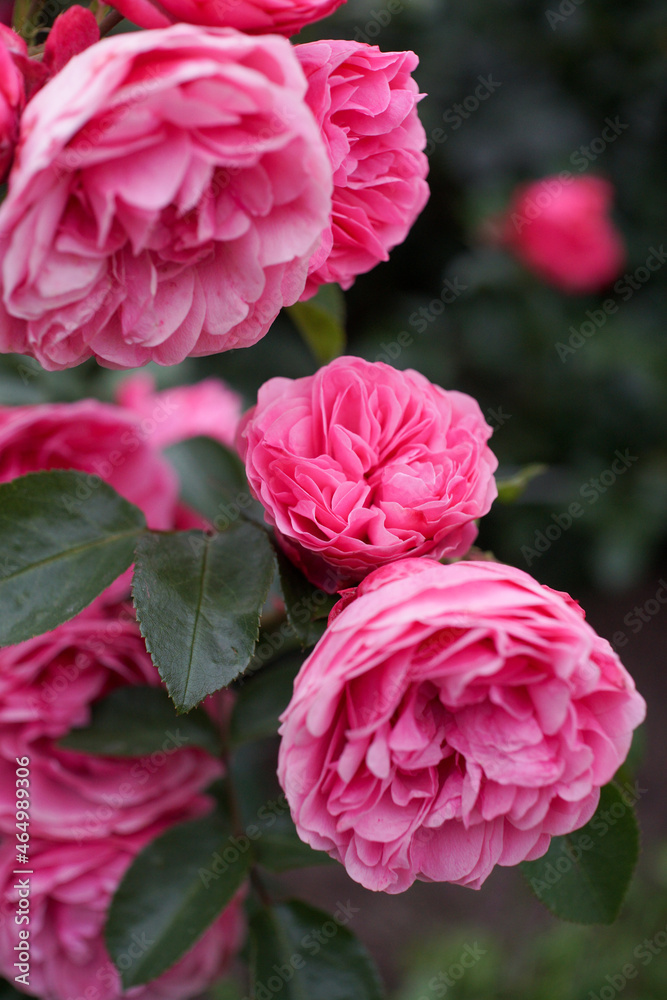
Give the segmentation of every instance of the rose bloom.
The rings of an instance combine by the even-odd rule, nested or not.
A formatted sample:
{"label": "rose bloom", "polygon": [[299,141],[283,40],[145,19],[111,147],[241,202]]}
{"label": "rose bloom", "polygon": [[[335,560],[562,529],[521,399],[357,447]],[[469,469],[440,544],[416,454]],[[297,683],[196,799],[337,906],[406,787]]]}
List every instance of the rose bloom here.
{"label": "rose bloom", "polygon": [[344,40],[311,42],[295,48],[309,82],[307,100],[320,125],[326,141],[334,173],[334,190],[331,223],[322,245],[311,261],[308,283],[302,299],[310,298],[322,283],[336,282],[349,289],[358,274],[366,272],[387,259],[391,249],[403,242],[430,195],[426,179],[429,164],[423,151],[427,140],[415,108],[421,96],[411,73],[419,62],[414,52],[383,52],[375,46]]}
{"label": "rose bloom", "polygon": [[143,684],[160,685],[160,678],[147,650],[130,605],[108,605],[101,600],[49,633],[0,650],[0,829],[9,835],[15,832],[15,785],[16,757],[30,757],[30,835],[68,841],[102,838],[115,833],[133,833],[168,815],[177,816],[185,806],[202,810],[210,803],[203,790],[222,774],[221,762],[202,749],[180,743],[176,715],[173,734],[166,732],[163,748],[143,757],[115,758],[80,753],[60,748],[56,742],[70,730],[90,724],[92,704],[120,686]]}
{"label": "rose bloom", "polygon": [[[74,469],[103,478],[119,493],[144,511],[150,527],[159,531],[173,527],[178,497],[178,480],[175,472],[151,441],[151,428],[142,425],[136,414],[117,406],[91,399],[73,403],[53,403],[6,407],[0,407],[0,483],[32,472],[53,469]],[[154,427],[158,427],[163,408],[156,406]],[[71,496],[70,503],[75,509],[85,497]]]}
{"label": "rose bloom", "polygon": [[25,103],[25,86],[23,76],[15,61],[14,52],[27,59],[27,47],[23,39],[10,28],[0,22],[0,182],[4,181],[11,164],[19,132],[19,118]]}
{"label": "rose bloom", "polygon": [[486,443],[492,432],[475,400],[463,393],[441,389],[416,371],[399,371],[381,362],[372,363],[353,357],[341,357],[319,370],[315,375],[294,380],[274,377],[260,388],[257,405],[245,415],[239,427],[238,444],[252,490],[264,506],[266,521],[274,526],[287,553],[314,582],[332,591],[346,583],[358,581],[378,566],[409,555],[427,555],[434,558],[462,556],[478,535],[474,520],[487,513],[497,493],[493,474],[498,462]]}
{"label": "rose bloom", "polygon": [[572,178],[566,183],[557,176],[545,178],[523,186],[516,191],[504,221],[502,238],[526,267],[548,282],[567,293],[580,294],[599,291],[619,276],[626,260],[625,245],[610,216],[614,193],[612,185],[602,178],[593,176]]}
{"label": "rose bloom", "polygon": [[428,560],[409,559],[373,573],[332,611],[329,627],[296,678],[292,700],[282,717],[279,775],[301,838],[344,864],[350,877],[370,889],[398,893],[416,881],[446,881],[478,888],[497,864],[507,866],[544,855],[552,836],[566,834],[585,824],[596,810],[600,787],[610,781],[628,753],[633,729],[644,719],[645,704],[611,646],[591,629],[574,600],[539,584],[522,570],[490,562],[461,562],[447,566]]}
{"label": "rose bloom", "polygon": [[[32,837],[30,847],[31,867],[35,873],[30,876],[29,988],[16,981],[17,988],[45,1000],[120,1000],[121,996],[130,996],[135,1000],[188,1000],[203,993],[227,968],[243,942],[245,923],[240,892],[188,953],[152,983],[123,992],[119,975],[110,959],[104,943],[103,931],[110,900],[124,873],[140,849],[171,825],[162,823],[127,837],[115,837],[82,845],[54,844]],[[13,922],[18,901],[14,843],[8,839],[0,848],[0,972],[14,983],[19,972],[13,963],[19,961],[19,927]],[[185,808],[180,819],[192,819],[192,810]]]}
{"label": "rose bloom", "polygon": [[48,370],[68,368],[94,355],[106,367],[128,368],[154,361],[164,365],[254,343],[265,334],[282,306],[296,301],[305,287],[308,264],[326,226],[331,208],[331,168],[318,126],[304,100],[307,84],[289,42],[275,35],[252,38],[230,29],[207,29],[181,24],[163,30],[128,33],[106,38],[75,57],[32,100],[23,114],[19,149],[0,214],[0,287],[4,313],[0,322],[0,350],[33,355]]}
{"label": "rose bloom", "polygon": [[232,27],[251,34],[277,33],[289,36],[297,32],[306,25],[326,17],[346,0],[160,0],[154,3],[149,0],[119,0],[112,5],[136,24],[145,28],[162,28],[176,22],[183,22],[209,26]]}

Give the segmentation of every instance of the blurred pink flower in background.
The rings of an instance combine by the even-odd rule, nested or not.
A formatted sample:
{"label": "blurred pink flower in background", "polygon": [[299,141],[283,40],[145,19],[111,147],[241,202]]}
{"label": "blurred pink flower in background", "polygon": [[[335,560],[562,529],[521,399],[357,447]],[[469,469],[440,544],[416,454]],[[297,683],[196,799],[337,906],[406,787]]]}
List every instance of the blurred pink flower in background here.
{"label": "blurred pink flower in background", "polygon": [[207,26],[232,27],[252,34],[261,33],[275,33],[291,35],[297,32],[304,26],[328,16],[346,0],[155,0],[118,0],[112,5],[141,28],[162,28],[176,22],[183,22]]}
{"label": "blurred pink flower in background", "polygon": [[[29,992],[43,1000],[67,1000],[92,997],[96,1000],[118,1000],[129,995],[135,1000],[187,1000],[202,993],[226,970],[242,943],[245,927],[242,903],[243,892],[239,893],[187,954],[152,983],[123,992],[120,977],[106,950],[103,933],[107,910],[112,894],[132,860],[146,843],[163,833],[171,824],[162,822],[125,837],[113,837],[83,844],[54,844],[34,837],[30,842],[34,873],[30,878],[30,961]],[[16,974],[18,931],[14,918],[18,900],[14,845],[7,843],[0,847],[0,972],[13,982]],[[181,820],[192,818],[192,812],[184,809]],[[128,967],[137,955],[127,954]],[[141,953],[141,944],[140,940],[132,945]]]}
{"label": "blurred pink flower in background", "polygon": [[486,443],[492,434],[476,401],[466,394],[439,388],[415,370],[399,371],[383,363],[371,363],[355,357],[341,357],[322,368],[314,375],[298,379],[272,378],[259,389],[257,405],[245,414],[239,428],[238,445],[253,493],[265,507],[267,522],[273,525],[287,554],[315,583],[331,591],[361,579],[377,566],[411,555],[426,555],[434,558],[462,556],[478,535],[474,520],[488,512],[497,492],[493,475],[498,462]]}
{"label": "blurred pink flower in background", "polygon": [[[116,394],[118,404],[138,417],[155,425],[151,438],[151,446],[158,448],[164,448],[186,439],[198,436],[209,436],[230,448],[234,446],[236,432],[242,413],[242,397],[219,379],[210,378],[193,385],[179,386],[156,392],[154,378],[147,373],[141,372],[124,379],[120,384]],[[164,418],[157,423],[155,413],[164,413]]]}
{"label": "blurred pink flower in background", "polygon": [[389,251],[403,241],[428,199],[426,137],[417,113],[418,87],[411,75],[419,60],[413,52],[382,52],[378,47],[343,39],[299,44],[295,50],[309,81],[307,100],[323,131],[334,173],[334,188],[331,224],[322,245],[310,263],[309,279],[302,300],[311,297],[322,283],[336,282],[347,290],[358,276],[388,259]]}
{"label": "blurred pink flower in background", "polygon": [[610,182],[595,176],[570,177],[565,180],[558,174],[518,187],[504,217],[500,238],[516,255],[523,264],[544,280],[568,293],[577,294],[597,292],[617,278],[626,262],[626,252],[623,240],[610,217],[615,191]]}
{"label": "blurred pink flower in background", "polygon": [[106,38],[75,57],[30,102],[22,118],[19,156],[10,175],[8,195],[0,208],[1,351],[31,354],[48,370],[68,368],[92,356],[109,368],[137,367],[151,360],[164,364],[253,344],[264,336],[283,305],[295,303],[304,289],[309,262],[331,214],[331,167],[319,128],[304,100],[307,83],[290,43],[276,35],[252,38],[230,29],[208,29],[180,24],[161,30],[129,33]]}
{"label": "blurred pink flower in background", "polygon": [[[102,478],[128,500],[141,508],[145,513],[150,527],[163,531],[173,526],[178,497],[178,483],[176,473],[151,440],[151,434],[144,432],[136,415],[117,406],[91,399],[73,403],[51,403],[0,408],[0,483],[31,472],[53,469],[76,469]],[[153,415],[159,419],[164,409],[155,408]],[[73,496],[71,501],[75,506],[79,501]]]}
{"label": "blurred pink flower in background", "polygon": [[301,838],[344,864],[349,875],[369,889],[398,893],[416,880],[446,881],[478,888],[496,865],[512,865],[544,855],[552,835],[567,834],[589,821],[597,805],[600,787],[610,781],[628,753],[633,731],[644,718],[645,704],[612,648],[585,621],[582,609],[569,597],[542,586],[521,570],[491,562],[460,562],[446,566],[427,559],[409,559],[375,571],[332,613],[329,627],[296,678],[292,699],[282,717],[279,777]]}

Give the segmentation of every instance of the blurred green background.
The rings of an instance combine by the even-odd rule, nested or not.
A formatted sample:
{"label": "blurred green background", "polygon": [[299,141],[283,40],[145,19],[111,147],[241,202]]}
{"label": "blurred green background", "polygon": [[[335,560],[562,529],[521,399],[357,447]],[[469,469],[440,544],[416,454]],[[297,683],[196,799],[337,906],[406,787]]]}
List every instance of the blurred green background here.
{"label": "blurred green background", "polygon": [[[663,0],[399,0],[351,0],[335,16],[303,33],[303,39],[335,36],[369,41],[387,50],[413,48],[422,60],[416,77],[427,96],[419,108],[428,135],[440,129],[430,157],[431,200],[404,246],[347,292],[348,351],[374,361],[391,349],[396,367],[414,367],[442,386],[471,392],[497,429],[491,442],[507,475],[534,461],[549,465],[514,506],[496,506],[481,525],[480,544],[544,582],[582,598],[593,624],[609,638],[622,629],[627,639],[621,652],[649,703],[648,742],[640,776],[647,790],[638,807],[646,841],[639,875],[619,923],[611,928],[581,928],[557,923],[531,899],[517,872],[496,872],[479,894],[451,886],[417,886],[403,898],[378,898],[352,885],[339,868],[296,876],[291,887],[321,906],[334,905],[341,893],[364,902],[357,932],[371,946],[391,984],[393,1000],[510,1000],[637,1000],[662,1000],[667,994],[667,946],[645,963],[634,950],[667,929],[667,869],[664,780],[665,675],[662,652],[667,631],[665,611],[646,613],[637,634],[625,619],[654,598],[664,568],[667,533],[667,266],[657,270],[582,347],[562,361],[556,349],[607,296],[567,297],[530,276],[504,252],[484,246],[478,236],[481,219],[504,207],[516,183],[564,170],[608,176],[617,188],[615,218],[629,248],[628,274],[640,266],[667,235],[667,9]],[[161,386],[219,375],[241,390],[250,404],[260,383],[273,375],[302,376],[318,366],[288,318],[281,316],[265,339],[253,348],[154,371]],[[29,359],[3,358],[0,367],[0,400],[6,404],[110,395],[120,376],[89,363],[74,371],[46,375]],[[616,450],[636,456],[629,468],[547,550],[529,563],[522,552],[613,462]],[[477,941],[485,953],[454,986],[439,978]],[[598,155],[589,148],[604,129],[606,117],[628,126]],[[463,119],[457,109],[490,76],[494,91]],[[461,292],[440,311],[441,294],[447,286]],[[620,985],[621,969],[632,962],[639,974]],[[411,345],[397,352],[396,341],[402,331],[411,335]],[[220,1000],[239,995],[230,984],[215,995]]]}

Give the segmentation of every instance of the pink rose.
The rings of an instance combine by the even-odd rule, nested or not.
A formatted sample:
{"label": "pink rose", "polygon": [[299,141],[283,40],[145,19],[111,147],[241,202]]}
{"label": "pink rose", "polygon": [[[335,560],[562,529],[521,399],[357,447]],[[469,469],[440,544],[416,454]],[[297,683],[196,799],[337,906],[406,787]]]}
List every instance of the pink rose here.
{"label": "pink rose", "polygon": [[19,118],[25,103],[26,95],[23,75],[16,64],[15,54],[27,59],[27,47],[23,39],[9,27],[0,23],[0,182],[4,181],[11,165],[19,132]]}
{"label": "pink rose", "polygon": [[207,29],[181,24],[162,30],[122,34],[105,39],[75,57],[30,102],[23,117],[19,151],[9,182],[9,194],[0,208],[0,289],[4,306],[0,336],[0,349],[33,355],[48,370],[71,367],[93,355],[106,367],[128,368],[154,361],[164,365],[254,343],[265,334],[282,306],[296,301],[304,288],[309,262],[331,212],[331,169],[319,129],[304,101],[306,82],[289,42],[275,35],[252,38],[230,29]]}
{"label": "pink rose", "polygon": [[176,717],[173,733],[165,733],[163,748],[140,758],[113,758],[82,754],[59,748],[56,742],[72,728],[90,724],[92,703],[117,687],[132,684],[161,684],[159,679],[129,605],[106,606],[100,601],[48,634],[0,650],[0,829],[9,834],[15,832],[15,757],[27,755],[31,762],[31,834],[38,837],[77,841],[106,837],[114,833],[133,833],[166,816],[178,816],[185,807],[204,811],[209,801],[202,791],[222,773],[221,762],[205,751],[180,741]]}
{"label": "pink rose", "polygon": [[[233,448],[237,428],[242,412],[241,396],[219,379],[210,378],[193,385],[175,387],[155,393],[153,376],[143,372],[127,377],[120,385],[116,395],[117,401],[124,409],[132,412],[143,421],[148,421],[147,427],[156,426],[151,435],[151,445],[162,449],[191,437],[206,436],[219,441],[229,448]],[[158,423],[155,416],[157,412],[161,418]]]}
{"label": "pink rose", "polygon": [[310,298],[322,283],[336,282],[348,289],[357,277],[387,259],[390,249],[403,242],[430,195],[427,183],[428,162],[423,150],[427,139],[415,108],[421,96],[411,74],[419,62],[413,51],[385,53],[375,46],[343,40],[313,42],[295,47],[309,82],[307,100],[320,125],[326,141],[334,173],[332,221],[322,245],[311,261],[308,283],[302,299]]}
{"label": "pink rose", "polygon": [[97,21],[91,10],[82,6],[74,5],[57,16],[49,32],[45,45],[42,63],[49,77],[53,76],[63,68],[70,59],[100,40],[100,33]]}
{"label": "pink rose", "polygon": [[[156,418],[150,426],[142,424],[136,415],[119,407],[93,400],[79,402],[0,407],[0,483],[31,472],[52,469],[76,469],[102,478],[128,500],[141,508],[147,516],[149,527],[160,530],[173,528],[178,498],[178,480],[175,472],[151,441],[151,432],[159,426],[164,407],[158,400],[152,415]],[[74,508],[86,498],[73,496],[70,502]]]}
{"label": "pink rose", "polygon": [[[152,983],[123,993],[119,975],[106,950],[103,933],[107,910],[112,896],[128,866],[142,847],[171,824],[161,824],[127,837],[116,837],[80,845],[54,844],[32,837],[30,855],[34,872],[30,877],[30,967],[28,992],[45,1000],[74,1000],[92,997],[96,1000],[120,1000],[121,996],[130,996],[134,1000],[187,1000],[202,993],[226,970],[242,943],[245,924],[242,905],[243,893],[239,893],[197,943],[181,960]],[[0,972],[13,982],[18,972],[13,964],[18,961],[19,929],[13,920],[18,900],[14,845],[8,841],[0,849]],[[190,819],[193,814],[185,808],[180,819]]]}
{"label": "pink rose", "polygon": [[372,363],[353,357],[340,357],[311,376],[299,379],[273,378],[260,388],[257,405],[245,415],[239,427],[238,444],[252,490],[264,506],[266,521],[274,526],[288,554],[314,582],[332,591],[349,582],[356,582],[378,566],[412,554],[454,558],[464,554],[478,535],[474,520],[487,513],[497,493],[493,474],[498,462],[486,443],[492,433],[475,400],[463,393],[440,389],[416,371],[398,371],[383,363]]}
{"label": "pink rose", "polygon": [[251,34],[276,33],[289,36],[299,31],[306,25],[326,17],[346,0],[119,0],[112,5],[136,24],[145,28],[162,28],[176,22],[183,22],[208,26],[232,27]]}
{"label": "pink rose", "polygon": [[453,882],[478,888],[496,864],[508,866],[543,855],[552,836],[569,833],[589,821],[597,805],[600,787],[610,781],[628,753],[633,729],[644,719],[645,704],[612,648],[583,619],[583,612],[571,598],[540,585],[522,570],[489,562],[461,562],[447,566],[428,560],[407,560],[376,571],[359,586],[356,597],[335,617],[296,678],[292,700],[282,718],[279,776],[302,840],[343,862],[349,875],[367,888],[397,894],[416,880]]}
{"label": "pink rose", "polygon": [[505,218],[502,238],[527,268],[563,291],[572,294],[581,294],[599,291],[615,279],[625,265],[626,255],[624,244],[610,217],[614,189],[608,181],[594,176],[571,178],[566,184],[556,175],[520,187],[515,193]]}

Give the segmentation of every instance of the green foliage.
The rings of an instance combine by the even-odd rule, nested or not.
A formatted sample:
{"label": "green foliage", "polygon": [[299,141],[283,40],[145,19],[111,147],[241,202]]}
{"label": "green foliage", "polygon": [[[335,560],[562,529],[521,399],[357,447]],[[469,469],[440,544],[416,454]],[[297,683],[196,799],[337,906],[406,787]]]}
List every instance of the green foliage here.
{"label": "green foliage", "polygon": [[251,945],[251,976],[253,1000],[265,1000],[266,996],[279,991],[272,985],[280,982],[280,1000],[381,1000],[383,992],[374,963],[364,948],[345,925],[353,918],[358,909],[341,906],[333,917],[300,901],[291,901],[270,907],[264,907],[253,915],[250,925]]}
{"label": "green foliage", "polygon": [[311,584],[284,553],[276,546],[281,589],[289,622],[305,649],[316,643],[323,633],[329,612],[338,600],[338,594],[331,595]]}
{"label": "green foliage", "polygon": [[139,756],[161,750],[167,742],[171,747],[200,746],[217,756],[220,752],[220,737],[214,724],[203,709],[194,709],[186,716],[178,718],[166,692],[161,688],[149,686],[129,686],[117,689],[93,704],[91,723],[85,727],[73,729],[58,742],[61,747],[81,753],[116,757]]}
{"label": "green foliage", "polygon": [[293,683],[303,661],[303,654],[293,653],[280,658],[270,665],[246,679],[238,690],[230,723],[230,739],[232,746],[238,746],[246,742],[257,740],[277,734],[279,714],[287,707],[292,694]]}
{"label": "green foliage", "polygon": [[247,876],[249,856],[234,849],[234,862],[224,860],[224,850],[233,844],[231,831],[216,813],[206,817],[172,827],[142,850],[131,864],[116,891],[109,912],[105,931],[107,948],[120,973],[125,989],[152,981],[170,967],[191,948],[231,900]]}
{"label": "green foliage", "polygon": [[143,539],[138,548],[133,583],[133,597],[143,636],[156,665],[178,710],[186,713],[208,695],[229,684],[247,668],[258,634],[260,613],[275,572],[273,549],[264,531],[248,523],[236,522],[222,534],[212,535],[191,531],[170,535],[151,535]]}
{"label": "green foliage", "polygon": [[173,444],[164,453],[176,468],[181,484],[181,497],[184,502],[205,516],[217,530],[224,530],[232,519],[240,515],[235,513],[230,517],[232,503],[241,511],[248,511],[257,504],[251,498],[243,464],[237,455],[219,442],[206,437],[197,437]]}
{"label": "green foliage", "polygon": [[0,645],[14,644],[48,631],[77,614],[131,565],[136,542],[145,530],[145,519],[142,512],[122,498],[100,478],[73,471],[46,471],[20,477],[0,486],[0,547],[3,563],[0,579]]}
{"label": "green foliage", "polygon": [[287,309],[288,314],[319,364],[323,365],[341,355],[345,349],[345,300],[340,287],[336,284],[321,285],[316,294],[306,302],[298,302]]}
{"label": "green foliage", "polygon": [[533,464],[524,467],[516,474],[506,479],[497,479],[497,483],[498,495],[497,499],[499,503],[511,504],[521,497],[530,483],[534,478],[543,474],[546,470],[546,466],[539,464]]}
{"label": "green foliage", "polygon": [[539,899],[558,917],[580,923],[612,923],[618,915],[637,861],[639,846],[639,834],[633,808],[625,799],[628,795],[611,783],[601,790],[600,803],[593,818],[581,829],[566,836],[553,838],[548,851],[542,858],[522,864],[523,874]]}

